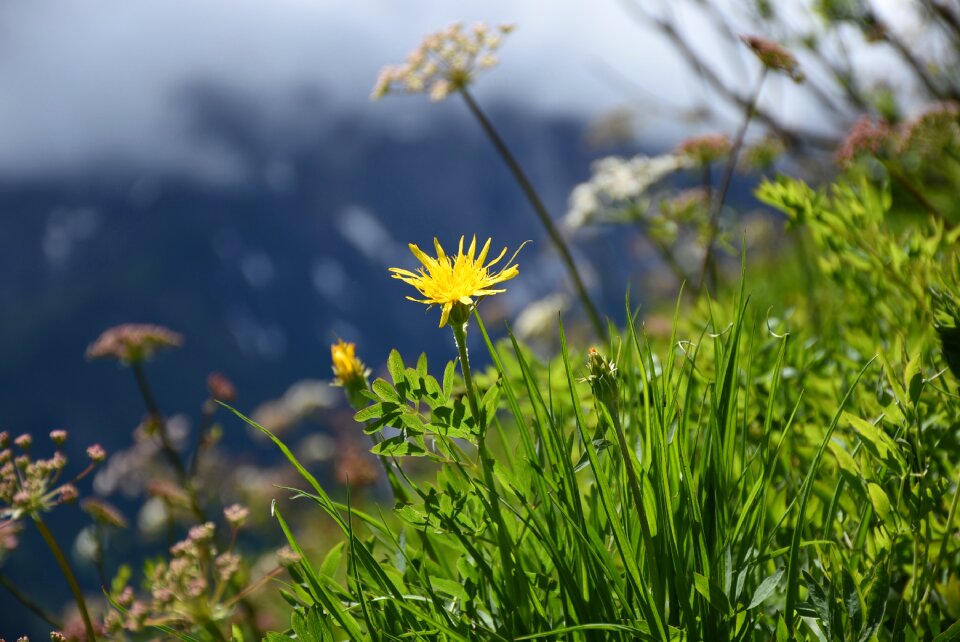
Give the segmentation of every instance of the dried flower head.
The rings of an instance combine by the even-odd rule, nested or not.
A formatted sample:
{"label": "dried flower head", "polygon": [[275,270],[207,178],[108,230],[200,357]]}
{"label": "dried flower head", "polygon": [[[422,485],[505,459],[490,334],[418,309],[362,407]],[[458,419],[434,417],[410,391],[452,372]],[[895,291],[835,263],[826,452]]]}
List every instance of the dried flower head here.
{"label": "dried flower head", "polygon": [[428,93],[431,100],[438,101],[443,99],[452,92],[464,89],[472,82],[477,70],[488,69],[496,65],[498,61],[496,53],[502,42],[503,37],[513,31],[513,26],[507,25],[491,28],[481,22],[468,30],[458,23],[441,31],[428,35],[416,49],[409,54],[404,64],[383,67],[371,95],[373,99],[381,98],[394,89],[410,93]]}
{"label": "dried flower head", "polygon": [[276,551],[276,555],[278,564],[284,567],[289,567],[299,563],[301,560],[301,555],[288,546],[284,546]]}
{"label": "dried flower head", "polygon": [[374,484],[378,477],[377,468],[361,449],[351,443],[338,450],[335,466],[335,477],[340,484],[354,488],[366,487]]}
{"label": "dried flower head", "polygon": [[236,400],[237,395],[235,386],[226,376],[218,372],[213,372],[208,375],[206,382],[208,391],[212,399],[227,403],[231,403]]}
{"label": "dried flower head", "polygon": [[687,139],[681,142],[675,149],[675,153],[688,158],[696,164],[702,166],[707,165],[726,156],[732,150],[732,145],[728,136],[724,134],[708,134]]}
{"label": "dried flower head", "polygon": [[796,82],[802,82],[804,77],[796,57],[781,45],[760,36],[748,35],[741,35],[740,39],[747,45],[767,69],[783,72]]}
{"label": "dried flower head", "polygon": [[49,436],[51,440],[56,446],[60,446],[64,444],[67,440],[68,434],[66,430],[59,429],[51,431]]}
{"label": "dried flower head", "polygon": [[710,204],[708,191],[702,185],[680,191],[667,198],[662,199],[659,204],[660,212],[667,219],[684,223],[697,220],[703,220]]}
{"label": "dried flower head", "polygon": [[841,145],[836,154],[836,162],[843,167],[850,165],[860,156],[866,154],[875,155],[881,152],[889,143],[891,139],[891,129],[889,124],[885,119],[874,120],[868,116],[864,116],[856,122]]}
{"label": "dried flower head", "polygon": [[490,268],[501,260],[506,252],[506,247],[491,263],[484,264],[492,240],[487,240],[480,252],[479,256],[475,256],[477,238],[473,238],[466,254],[462,251],[464,237],[460,237],[457,256],[447,256],[436,237],[434,241],[437,258],[430,257],[414,244],[409,244],[409,249],[424,267],[418,268],[416,273],[400,268],[390,268],[392,276],[416,288],[425,299],[407,298],[415,302],[442,306],[440,327],[445,326],[452,317],[455,323],[465,323],[474,304],[474,297],[482,297],[503,292],[503,289],[491,289],[494,285],[513,278],[520,273],[516,264],[502,268],[499,272],[491,273]]}
{"label": "dried flower head", "polygon": [[786,144],[780,136],[767,136],[762,139],[745,147],[741,153],[739,166],[742,171],[763,171],[771,168],[787,150]]}
{"label": "dried flower head", "polygon": [[241,527],[247,520],[249,516],[249,509],[246,507],[239,504],[234,504],[224,509],[224,515],[227,521],[232,527],[237,528]]}
{"label": "dried flower head", "polygon": [[[55,451],[49,459],[33,459],[30,454],[14,455],[9,447],[0,450],[0,539],[9,532],[10,524],[24,517],[53,509],[57,505],[75,501],[79,494],[77,488],[71,483],[60,484],[60,479],[68,461],[60,450]],[[91,471],[88,467],[72,481],[77,481]]]}
{"label": "dried flower head", "polygon": [[933,159],[947,151],[960,149],[960,102],[941,102],[928,107],[918,116],[902,125],[900,129],[900,142],[898,152],[916,154],[922,159]]}
{"label": "dried flower head", "polygon": [[106,358],[113,358],[127,364],[149,360],[157,349],[179,347],[183,344],[182,335],[159,325],[129,323],[110,328],[102,333],[95,342],[88,347],[86,355],[89,359]]}
{"label": "dried flower head", "polygon": [[18,547],[19,543],[18,535],[22,529],[22,525],[12,519],[0,520],[0,561],[1,563],[7,554]]}
{"label": "dried flower head", "polygon": [[86,449],[86,453],[90,460],[95,463],[99,463],[105,460],[107,455],[105,450],[98,444],[94,444]]}
{"label": "dried flower head", "polygon": [[339,340],[331,346],[331,355],[334,378],[334,385],[341,386],[349,389],[356,388],[365,388],[370,371],[356,355],[356,347],[354,343]]}
{"label": "dried flower head", "polygon": [[81,504],[81,508],[87,513],[98,523],[114,527],[120,529],[125,529],[129,526],[126,518],[121,514],[117,508],[102,500],[94,498],[87,498]]}

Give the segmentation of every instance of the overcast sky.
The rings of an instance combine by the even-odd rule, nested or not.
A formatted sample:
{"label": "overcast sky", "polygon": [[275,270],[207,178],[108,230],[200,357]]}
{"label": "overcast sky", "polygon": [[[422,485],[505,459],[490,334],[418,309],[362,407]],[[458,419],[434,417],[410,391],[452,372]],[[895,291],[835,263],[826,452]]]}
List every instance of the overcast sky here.
{"label": "overcast sky", "polygon": [[[508,100],[539,110],[570,112],[593,118],[627,102],[628,94],[601,70],[608,67],[672,106],[691,102],[693,82],[670,45],[629,18],[617,0],[486,0],[482,2],[446,2],[435,0],[63,0],[23,0],[0,4],[0,175],[8,178],[71,171],[105,159],[160,169],[215,166],[222,150],[198,140],[189,121],[189,90],[207,85],[252,101],[264,119],[283,120],[297,96],[314,91],[336,108],[375,115],[390,107],[368,102],[369,91],[382,64],[401,61],[425,34],[457,21],[518,24],[501,52],[502,64],[479,81],[476,91],[485,101]],[[783,113],[802,113],[803,106],[789,100],[785,84],[774,82],[765,87],[765,100],[777,101]],[[686,28],[700,34],[696,21],[686,20]],[[696,44],[709,48],[705,35]]]}

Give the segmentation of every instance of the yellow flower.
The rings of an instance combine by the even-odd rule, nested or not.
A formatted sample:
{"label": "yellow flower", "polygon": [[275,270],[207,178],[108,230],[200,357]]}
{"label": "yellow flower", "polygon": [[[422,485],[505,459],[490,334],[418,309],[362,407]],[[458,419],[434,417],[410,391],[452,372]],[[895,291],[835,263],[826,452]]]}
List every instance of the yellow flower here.
{"label": "yellow flower", "polygon": [[365,365],[355,355],[356,344],[339,340],[331,346],[331,354],[335,379],[334,384],[349,388],[359,385],[364,386],[369,372]]}
{"label": "yellow flower", "polygon": [[490,263],[484,265],[491,242],[489,238],[475,259],[476,237],[473,238],[466,254],[462,251],[464,237],[460,237],[457,256],[447,256],[436,238],[434,242],[438,258],[430,257],[414,244],[408,245],[411,251],[424,267],[417,268],[417,273],[399,268],[390,268],[392,276],[416,288],[425,299],[407,298],[415,302],[442,306],[440,327],[446,325],[453,310],[455,322],[464,323],[476,297],[481,297],[506,291],[502,289],[491,289],[492,286],[517,276],[519,272],[517,265],[510,265],[493,274],[489,269],[504,257],[506,248]]}

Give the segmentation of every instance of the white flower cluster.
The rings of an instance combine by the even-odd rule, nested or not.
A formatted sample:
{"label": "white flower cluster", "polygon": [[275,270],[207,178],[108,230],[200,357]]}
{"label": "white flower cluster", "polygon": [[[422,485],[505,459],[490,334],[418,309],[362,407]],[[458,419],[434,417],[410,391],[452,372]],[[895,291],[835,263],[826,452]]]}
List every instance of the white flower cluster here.
{"label": "white flower cluster", "polygon": [[568,203],[568,211],[564,219],[564,226],[571,231],[602,219],[607,214],[621,210],[646,195],[650,188],[670,173],[689,166],[691,162],[688,157],[672,154],[651,157],[640,155],[627,159],[616,157],[607,157],[595,161],[592,166],[592,175],[589,181],[577,185],[571,193]]}
{"label": "white flower cluster", "polygon": [[409,93],[427,92],[433,101],[441,100],[454,91],[461,90],[471,83],[476,69],[489,69],[498,63],[496,53],[502,42],[503,37],[513,30],[513,25],[503,25],[493,28],[479,22],[468,30],[458,23],[444,30],[428,35],[417,49],[410,53],[405,63],[386,67],[381,71],[372,93],[372,99],[379,99],[392,90],[400,90]]}

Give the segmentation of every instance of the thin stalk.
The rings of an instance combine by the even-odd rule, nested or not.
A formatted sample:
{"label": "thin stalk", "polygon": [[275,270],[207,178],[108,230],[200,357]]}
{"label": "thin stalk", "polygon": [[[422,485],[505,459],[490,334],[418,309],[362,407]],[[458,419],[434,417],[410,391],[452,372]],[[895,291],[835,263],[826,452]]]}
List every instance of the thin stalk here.
{"label": "thin stalk", "polygon": [[658,608],[665,609],[664,588],[660,576],[653,539],[643,502],[643,497],[639,481],[634,464],[634,451],[628,446],[620,419],[619,409],[606,402],[600,401],[606,408],[613,424],[622,458],[627,475],[631,494],[639,521],[649,568],[657,595]]}
{"label": "thin stalk", "polygon": [[[478,452],[485,483],[489,493],[488,500],[493,518],[496,523],[498,545],[502,567],[507,576],[507,589],[513,604],[518,607],[522,604],[517,593],[518,582],[514,569],[513,561],[510,555],[511,546],[508,540],[505,524],[500,508],[500,500],[496,487],[492,467],[493,461],[486,444],[486,426],[482,422],[476,392],[473,382],[466,343],[466,323],[456,323],[452,324],[457,346],[469,404],[474,418],[477,423],[478,445]],[[516,631],[516,617],[519,613],[514,609],[509,609],[510,631]]]}
{"label": "thin stalk", "polygon": [[38,617],[55,629],[60,630],[64,627],[52,615],[47,612],[24,593],[4,574],[0,573],[0,585],[4,588],[19,602]]}
{"label": "thin stalk", "polygon": [[[708,271],[714,268],[713,263],[713,249],[719,229],[719,218],[728,192],[739,154],[743,144],[748,126],[754,114],[761,90],[768,71],[768,67],[763,67],[754,91],[745,108],[744,119],[734,141],[711,214],[709,230],[697,292],[701,292],[707,279]],[[714,288],[718,284],[714,283]]]}
{"label": "thin stalk", "polygon": [[935,567],[939,569],[942,562],[948,551],[952,532],[953,532],[953,523],[956,515],[958,504],[960,501],[960,479],[958,479],[957,484],[945,524],[944,532]]}
{"label": "thin stalk", "polygon": [[945,220],[944,215],[904,173],[891,165],[886,165],[886,169],[890,175],[904,190],[908,192],[919,205],[930,214],[941,221]]}
{"label": "thin stalk", "polygon": [[89,615],[84,597],[74,574],[67,560],[48,527],[38,514],[34,514],[33,519],[42,537],[51,551],[67,581],[81,615],[84,624],[87,640],[91,642],[95,642],[97,638]]}
{"label": "thin stalk", "polygon": [[193,480],[196,476],[199,469],[199,461],[203,452],[210,446],[211,441],[209,432],[213,425],[213,417],[218,406],[214,399],[207,399],[202,406],[201,411],[201,417],[197,432],[197,443],[193,456],[190,460],[187,474],[189,479]]}
{"label": "thin stalk", "polygon": [[585,287],[568,247],[531,182],[490,121],[468,91],[464,88],[460,92],[471,112],[508,167],[530,203],[551,240],[558,251],[593,326],[598,339],[605,342],[607,337],[605,326]]}
{"label": "thin stalk", "polygon": [[179,482],[189,496],[193,516],[202,523],[206,521],[205,515],[199,504],[194,486],[191,482],[186,469],[179,454],[170,441],[165,418],[161,412],[147,380],[141,362],[135,361],[130,365],[136,379],[138,387],[143,398],[149,415],[157,422],[161,448],[174,471]]}

